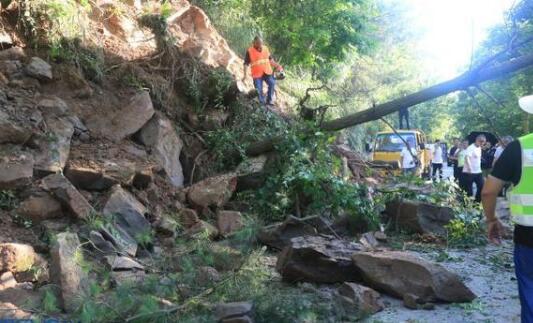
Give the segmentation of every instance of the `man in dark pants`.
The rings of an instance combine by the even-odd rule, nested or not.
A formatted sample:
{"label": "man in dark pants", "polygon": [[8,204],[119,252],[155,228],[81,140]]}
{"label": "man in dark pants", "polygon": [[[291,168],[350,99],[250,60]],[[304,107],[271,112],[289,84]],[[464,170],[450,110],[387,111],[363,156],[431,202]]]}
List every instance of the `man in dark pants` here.
{"label": "man in dark pants", "polygon": [[[432,150],[432,177],[434,181],[437,181],[437,175],[439,179],[442,180],[443,176],[443,151],[441,143],[439,139],[437,139]],[[436,174],[438,173],[439,175]]]}
{"label": "man in dark pants", "polygon": [[[245,57],[243,69],[243,83],[245,80],[248,66],[251,66],[251,72],[255,89],[257,90],[259,101],[261,105],[273,105],[273,100],[275,88],[275,81],[272,67],[276,68],[278,71],[282,71],[283,67],[276,62],[272,57],[268,48],[264,46],[262,40],[258,35],[254,39],[253,44],[247,51]],[[263,90],[263,82],[266,82],[268,87],[267,96],[265,101]]]}
{"label": "man in dark pants", "polygon": [[481,193],[484,183],[481,166],[482,148],[486,141],[486,137],[484,135],[480,135],[476,137],[475,142],[469,146],[466,150],[465,157],[465,161],[463,169],[463,174],[465,177],[465,182],[468,196],[473,196],[473,186],[475,182],[476,188],[475,201],[480,203],[481,199]]}
{"label": "man in dark pants", "polygon": [[[517,279],[521,306],[521,323],[533,323],[533,134],[529,134],[508,145],[494,165],[491,175],[489,175],[482,194],[483,207],[487,223],[488,240],[499,245],[503,230],[502,225],[495,212],[498,194],[507,182],[511,182],[514,186],[509,195],[512,221],[515,225],[514,234],[514,240],[515,246],[514,253],[515,271]],[[522,109],[529,113],[533,114],[533,96],[520,98],[519,102]]]}
{"label": "man in dark pants", "polygon": [[460,174],[459,172],[463,170],[458,167],[458,155],[460,143],[459,138],[454,138],[453,141],[453,147],[450,149],[448,157],[448,165],[452,167],[453,167],[453,171],[454,179],[457,183],[459,182]]}
{"label": "man in dark pants", "polygon": [[[409,112],[407,107],[405,107],[399,110],[399,129],[410,129],[409,120]],[[406,124],[406,128],[403,127],[403,119],[405,119]]]}

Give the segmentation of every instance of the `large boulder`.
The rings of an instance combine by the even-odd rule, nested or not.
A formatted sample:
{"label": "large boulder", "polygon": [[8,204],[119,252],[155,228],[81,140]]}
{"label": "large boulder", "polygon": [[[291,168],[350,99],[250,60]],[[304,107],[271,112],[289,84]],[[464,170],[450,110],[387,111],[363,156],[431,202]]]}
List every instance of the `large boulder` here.
{"label": "large boulder", "polygon": [[142,236],[151,232],[151,226],[145,216],[148,212],[145,206],[138,201],[132,194],[125,190],[119,185],[113,187],[110,197],[104,206],[103,213],[106,216],[113,217],[115,224],[121,227],[128,233],[130,237],[137,239]]}
{"label": "large boulder", "polygon": [[445,235],[446,233],[444,226],[450,222],[454,217],[454,213],[452,209],[448,207],[442,207],[423,202],[405,200],[400,202],[398,201],[388,203],[386,207],[386,212],[393,220],[395,224],[400,228],[408,230],[412,232],[425,234],[429,233],[441,235]]}
{"label": "large boulder", "polygon": [[232,196],[236,189],[237,179],[235,173],[230,173],[205,179],[193,185],[189,190],[187,195],[188,199],[192,204],[201,208],[205,208],[211,206],[220,207],[226,204]]}
{"label": "large boulder", "polygon": [[23,151],[18,148],[4,145],[0,145],[0,190],[7,189],[13,189],[22,187],[31,183],[33,172],[34,160],[32,155]]}
{"label": "large boulder", "polygon": [[37,173],[44,174],[56,173],[62,171],[66,163],[69,156],[71,139],[74,132],[74,127],[66,118],[49,117],[51,118],[46,118],[47,132],[45,136],[39,140],[40,151],[36,155],[34,168]]}
{"label": "large boulder", "polygon": [[76,234],[65,232],[57,235],[50,252],[51,256],[50,271],[51,278],[53,283],[60,287],[61,295],[61,302],[64,309],[70,313],[75,312],[82,303],[84,294],[86,290],[88,279],[87,275],[83,270],[79,263],[82,256],[81,244]]}
{"label": "large boulder", "polygon": [[172,184],[177,187],[182,187],[184,179],[182,167],[180,160],[180,155],[183,144],[177,135],[175,128],[170,120],[158,114],[156,114],[141,130],[139,134],[140,141],[151,150],[152,155],[159,165],[164,169]]}
{"label": "large boulder", "polygon": [[302,281],[321,283],[336,283],[350,281],[360,281],[361,277],[358,270],[354,265],[351,259],[352,254],[361,250],[361,246],[358,244],[333,238],[328,236],[307,236],[290,239],[290,246],[285,247],[278,257],[276,268],[285,281],[293,282]]}
{"label": "large boulder", "polygon": [[39,257],[34,250],[32,246],[23,244],[15,243],[0,243],[0,272],[9,271],[13,273],[22,272],[29,270],[35,263]]}
{"label": "large boulder", "polygon": [[82,219],[86,219],[96,211],[93,208],[81,193],[61,174],[52,174],[42,179],[41,183],[41,187],[52,194],[57,200],[77,218]]}
{"label": "large boulder", "polygon": [[469,288],[464,285],[459,276],[449,271],[438,264],[434,264],[408,253],[397,251],[388,251],[386,252],[357,252],[352,255],[353,263],[361,273],[361,275],[366,284],[376,289],[391,295],[402,299],[407,294],[411,294],[417,297],[424,302],[440,301],[449,302],[468,302],[473,300],[477,297]]}
{"label": "large boulder", "polygon": [[87,125],[91,131],[104,136],[116,142],[118,142],[140,130],[154,115],[154,108],[149,93],[144,91],[134,95],[123,105],[116,108],[116,110],[105,115],[92,115],[87,121]]}
{"label": "large boulder", "polygon": [[32,57],[29,63],[26,67],[26,73],[30,76],[43,81],[48,81],[53,79],[52,68],[47,62],[38,57]]}

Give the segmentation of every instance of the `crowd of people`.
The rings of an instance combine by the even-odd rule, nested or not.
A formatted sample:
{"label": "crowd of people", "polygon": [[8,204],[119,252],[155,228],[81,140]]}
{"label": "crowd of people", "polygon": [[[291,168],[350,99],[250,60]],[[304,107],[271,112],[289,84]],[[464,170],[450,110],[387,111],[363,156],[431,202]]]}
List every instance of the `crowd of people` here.
{"label": "crowd of people", "polygon": [[[453,167],[454,178],[460,187],[466,192],[468,196],[475,196],[477,202],[481,202],[481,193],[485,180],[490,173],[495,163],[500,156],[507,145],[513,141],[512,136],[506,136],[501,138],[498,143],[494,146],[487,139],[485,135],[481,134],[476,137],[474,142],[470,145],[468,140],[461,141],[457,138],[454,139],[453,145],[448,154],[449,165]],[[474,183],[476,188],[474,193]]]}

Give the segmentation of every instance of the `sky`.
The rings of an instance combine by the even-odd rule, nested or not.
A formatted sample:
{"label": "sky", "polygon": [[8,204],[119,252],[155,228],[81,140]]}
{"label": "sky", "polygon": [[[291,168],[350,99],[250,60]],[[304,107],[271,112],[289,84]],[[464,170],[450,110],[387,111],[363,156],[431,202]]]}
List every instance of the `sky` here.
{"label": "sky", "polygon": [[516,0],[399,0],[409,8],[408,15],[413,27],[420,33],[420,56],[427,71],[437,80],[441,80],[450,78],[465,70],[469,67],[473,44],[474,48],[484,40],[490,27],[504,22],[505,12],[512,7]]}

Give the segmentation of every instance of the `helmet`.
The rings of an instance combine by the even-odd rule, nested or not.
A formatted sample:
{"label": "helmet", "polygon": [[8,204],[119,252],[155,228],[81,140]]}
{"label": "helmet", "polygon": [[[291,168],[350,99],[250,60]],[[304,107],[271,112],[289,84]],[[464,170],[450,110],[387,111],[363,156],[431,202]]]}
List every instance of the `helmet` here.
{"label": "helmet", "polygon": [[275,79],[280,80],[281,80],[285,79],[286,76],[284,71],[276,71],[274,74]]}
{"label": "helmet", "polygon": [[533,95],[528,95],[530,96],[526,96],[519,99],[519,105],[522,109],[523,110],[528,113],[533,114]]}

